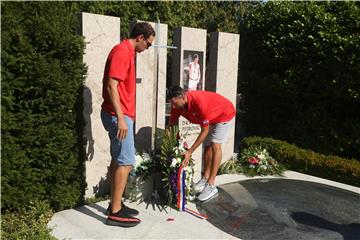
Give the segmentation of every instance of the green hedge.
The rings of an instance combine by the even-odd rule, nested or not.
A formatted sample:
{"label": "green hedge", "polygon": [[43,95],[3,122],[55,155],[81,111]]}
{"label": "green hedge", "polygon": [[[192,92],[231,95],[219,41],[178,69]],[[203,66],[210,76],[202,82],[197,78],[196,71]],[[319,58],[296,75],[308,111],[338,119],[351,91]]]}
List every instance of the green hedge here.
{"label": "green hedge", "polygon": [[335,181],[344,183],[355,186],[360,187],[360,162],[355,159],[347,159],[336,156],[319,154],[312,151],[300,148],[293,144],[278,140],[275,140],[271,138],[251,137],[247,137],[242,140],[241,145],[241,149],[251,146],[260,146],[268,150],[271,156],[278,161],[286,166],[288,169]]}
{"label": "green hedge", "polygon": [[1,66],[2,82],[1,86],[2,150],[2,170],[1,183],[2,211],[6,209],[16,209],[27,206],[30,201],[47,199],[55,211],[61,209],[72,206],[81,201],[85,187],[83,179],[83,163],[79,135],[76,130],[77,108],[77,100],[83,96],[78,94],[84,80],[85,68],[82,63],[82,58],[84,45],[81,37],[76,34],[77,21],[76,16],[70,13],[65,4],[61,2],[1,2],[2,30],[1,39]]}
{"label": "green hedge", "polygon": [[244,102],[243,108],[246,112],[241,118],[248,136],[257,136],[270,137],[296,143],[299,146],[326,154],[331,154],[349,158],[360,159],[360,46],[360,2],[348,1],[336,2],[332,1],[316,2],[278,2],[274,1],[259,5],[245,17],[241,29],[240,72],[241,78],[239,90],[242,94]]}
{"label": "green hedge", "polygon": [[12,212],[5,211],[2,215],[1,224],[1,239],[14,240],[24,239],[29,240],[56,240],[56,238],[51,235],[51,229],[49,229],[47,225],[53,215],[53,213],[48,203],[41,201],[34,202],[30,202],[28,206]]}

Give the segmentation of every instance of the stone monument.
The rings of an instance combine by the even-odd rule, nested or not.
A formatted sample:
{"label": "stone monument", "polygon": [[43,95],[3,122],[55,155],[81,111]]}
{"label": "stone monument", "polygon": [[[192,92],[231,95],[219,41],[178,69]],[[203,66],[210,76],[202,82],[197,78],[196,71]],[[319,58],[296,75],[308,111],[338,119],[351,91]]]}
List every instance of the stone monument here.
{"label": "stone monument", "polygon": [[[150,22],[156,32],[156,37],[152,47],[143,53],[137,54],[136,61],[136,75],[137,79],[135,135],[135,143],[138,151],[148,151],[156,148],[155,135],[156,129],[165,129],[165,125],[167,50],[173,47],[172,66],[172,85],[179,85],[187,91],[198,90],[206,90],[218,92],[229,99],[235,106],[236,98],[239,42],[239,35],[227,33],[212,33],[210,37],[210,60],[209,77],[205,82],[207,32],[203,29],[184,27],[179,27],[174,30],[174,43],[175,47],[167,46],[168,32],[167,24]],[[107,174],[111,159],[109,148],[109,141],[108,136],[102,125],[100,116],[102,100],[102,84],[104,67],[108,55],[111,49],[120,42],[120,18],[87,13],[81,13],[81,35],[85,37],[86,46],[83,60],[88,68],[88,73],[85,81],[83,94],[84,100],[84,107],[83,114],[85,119],[84,134],[84,142],[86,151],[85,174],[87,185],[85,198],[101,195],[109,192],[109,185],[107,181]],[[199,125],[189,123],[186,119],[181,117],[178,122],[181,133],[186,135],[189,145],[193,144],[201,130]],[[193,155],[195,162],[195,171],[194,180],[197,181],[201,177],[203,149],[201,144]],[[230,132],[230,138],[223,148],[223,160],[227,160],[233,155],[234,145],[234,126]],[[197,71],[190,71],[190,66],[197,66]],[[131,28],[136,21],[129,24]]]}
{"label": "stone monument", "polygon": [[[205,89],[208,91],[213,91],[218,93],[230,100],[233,104],[235,108],[237,108],[236,103],[237,89],[238,67],[240,37],[239,34],[226,33],[222,32],[215,32],[210,34],[209,53],[209,74]],[[234,151],[235,129],[235,121],[229,132],[228,141],[222,146],[223,154],[222,161],[229,160],[233,155]]]}
{"label": "stone monument", "polygon": [[100,116],[102,100],[102,86],[103,72],[107,57],[112,47],[120,42],[120,18],[116,17],[107,16],[88,13],[81,13],[81,34],[85,39],[86,46],[83,61],[88,68],[86,79],[84,85],[84,106],[83,115],[85,120],[84,133],[84,141],[86,149],[85,176],[87,184],[87,188],[85,192],[85,198],[92,197],[97,194],[102,194],[108,192],[108,185],[106,182],[106,177],[111,158],[109,152],[109,139],[107,134],[102,125]]}
{"label": "stone monument", "polygon": [[[167,33],[168,29],[167,24],[164,24],[149,22],[155,30],[156,34],[155,40],[152,46],[147,50],[137,55],[136,60],[136,76],[137,80],[136,95],[136,110],[135,133],[135,143],[137,151],[150,150],[154,148],[153,136],[155,135],[156,129],[165,129],[166,80],[167,49],[159,46],[167,46]],[[130,30],[136,22],[136,21],[130,23]]]}
{"label": "stone monument", "polygon": [[[205,29],[201,29],[185,27],[177,27],[174,32],[174,44],[178,48],[173,52],[172,65],[172,85],[179,85],[188,91],[195,90],[204,90],[205,82],[206,52],[206,42],[207,32]],[[179,123],[179,128],[182,134],[186,134],[188,143],[191,146],[195,141],[201,130],[200,126],[196,124],[192,124],[184,118],[180,116]],[[195,181],[201,178],[202,162],[202,157],[203,153],[202,146],[201,144],[192,155],[195,161],[195,172],[194,177]],[[191,79],[191,72],[189,72],[189,64],[193,62],[197,57],[200,70],[197,76],[197,82]]]}

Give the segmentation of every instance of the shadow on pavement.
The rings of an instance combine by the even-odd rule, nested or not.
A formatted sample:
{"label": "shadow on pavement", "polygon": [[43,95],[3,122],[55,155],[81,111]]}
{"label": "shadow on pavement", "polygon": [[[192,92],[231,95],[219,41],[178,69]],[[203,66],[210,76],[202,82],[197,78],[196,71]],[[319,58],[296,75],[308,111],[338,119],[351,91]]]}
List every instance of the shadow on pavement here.
{"label": "shadow on pavement", "polygon": [[[87,215],[98,220],[99,221],[103,223],[105,223],[106,219],[106,217],[104,214],[104,213],[106,210],[105,208],[100,206],[96,204],[90,204],[92,205],[87,205],[75,208],[74,210],[75,210],[82,213]],[[93,208],[97,210],[100,213],[98,214],[96,213],[90,209],[88,208]]]}
{"label": "shadow on pavement", "polygon": [[295,221],[301,224],[310,226],[329,230],[338,232],[342,235],[344,240],[350,240],[359,239],[360,237],[360,223],[342,224],[338,224],[327,220],[318,216],[309,213],[303,212],[295,212],[291,214],[291,216]]}

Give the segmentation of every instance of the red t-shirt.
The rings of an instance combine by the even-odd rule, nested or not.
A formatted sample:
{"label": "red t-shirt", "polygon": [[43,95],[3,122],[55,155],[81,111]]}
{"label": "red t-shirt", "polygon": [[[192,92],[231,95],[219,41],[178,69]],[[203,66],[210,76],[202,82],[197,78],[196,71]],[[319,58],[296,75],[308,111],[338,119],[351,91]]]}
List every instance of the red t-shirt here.
{"label": "red t-shirt", "polygon": [[117,45],[113,47],[108,57],[106,62],[103,80],[103,88],[102,95],[104,100],[102,104],[102,109],[112,115],[116,114],[110,99],[110,97],[106,89],[108,82],[109,78],[112,78],[118,80],[118,87],[117,87],[120,98],[120,105],[123,113],[133,119],[135,118],[136,85],[135,70],[135,64],[134,60],[135,56],[135,50],[132,46],[128,40],[124,40],[124,41]]}
{"label": "red t-shirt", "polygon": [[202,126],[206,126],[219,123],[224,122],[230,121],[235,115],[235,109],[232,103],[227,99],[219,94],[214,92],[204,91],[192,91],[185,93],[187,97],[188,101],[187,109],[180,109],[172,108],[171,112],[170,123],[176,123],[181,115],[191,122],[195,124],[199,124]]}

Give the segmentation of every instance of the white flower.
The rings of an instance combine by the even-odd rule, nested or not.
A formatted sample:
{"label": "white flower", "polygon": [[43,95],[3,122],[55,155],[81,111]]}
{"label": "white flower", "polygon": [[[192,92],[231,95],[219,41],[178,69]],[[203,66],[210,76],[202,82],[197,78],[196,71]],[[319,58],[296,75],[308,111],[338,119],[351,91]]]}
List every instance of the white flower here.
{"label": "white flower", "polygon": [[190,174],[192,169],[188,164],[184,169],[186,172],[186,174]]}
{"label": "white flower", "polygon": [[180,153],[178,148],[174,148],[176,149],[174,151],[177,156],[179,153]]}
{"label": "white flower", "polygon": [[143,161],[143,160],[142,156],[137,153],[136,156],[136,162],[139,163]]}
{"label": "white flower", "polygon": [[261,159],[259,160],[264,160],[266,157],[264,153],[262,151],[262,153],[257,155],[257,158]]}
{"label": "white flower", "polygon": [[186,140],[187,139],[183,138],[179,140],[179,148],[182,152],[185,151],[186,151],[185,146],[187,145]]}
{"label": "white flower", "polygon": [[255,165],[251,164],[250,163],[249,168],[255,168]]}
{"label": "white flower", "polygon": [[195,196],[191,195],[189,195],[188,198],[189,201],[193,201],[195,198]]}
{"label": "white flower", "polygon": [[170,166],[170,167],[175,168],[177,163],[177,159],[173,158],[172,161],[172,162]]}
{"label": "white flower", "polygon": [[183,160],[179,157],[176,159],[178,161],[176,162],[180,164],[182,161]]}
{"label": "white flower", "polygon": [[180,152],[181,152],[185,151],[185,149],[181,144],[178,148]]}
{"label": "white flower", "polygon": [[151,159],[150,155],[147,153],[143,153],[143,155],[142,156],[144,161],[150,161]]}

